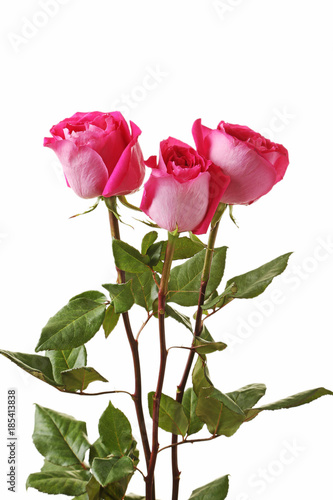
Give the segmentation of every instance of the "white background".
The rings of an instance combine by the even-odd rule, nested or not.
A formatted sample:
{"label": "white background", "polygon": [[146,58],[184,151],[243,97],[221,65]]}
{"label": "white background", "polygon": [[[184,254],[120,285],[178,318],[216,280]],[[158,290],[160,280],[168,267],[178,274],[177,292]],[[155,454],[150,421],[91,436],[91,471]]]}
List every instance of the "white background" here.
{"label": "white background", "polygon": [[[220,120],[247,125],[286,146],[290,153],[290,166],[284,179],[272,192],[250,207],[235,207],[239,230],[225,216],[217,243],[229,247],[226,278],[248,271],[288,251],[294,251],[286,276],[277,278],[263,296],[251,301],[234,301],[221,316],[216,315],[208,325],[215,338],[229,343],[229,350],[210,356],[210,369],[213,381],[224,392],[255,382],[265,382],[269,388],[263,402],[269,402],[303,390],[321,386],[333,389],[332,364],[332,273],[333,269],[332,186],[332,111],[331,32],[332,6],[331,0],[226,0],[222,2],[190,0],[146,1],[79,0],[58,1],[48,15],[37,0],[1,2],[2,36],[1,123],[2,157],[0,194],[1,348],[32,353],[45,323],[71,296],[115,279],[110,248],[107,214],[104,206],[89,215],[70,220],[70,216],[88,208],[90,203],[75,196],[63,181],[61,170],[53,152],[42,147],[43,138],[52,125],[78,111],[110,111],[120,109],[143,130],[141,143],[145,158],[157,153],[159,141],[171,135],[192,144],[191,125],[198,116],[213,129]],[[303,408],[259,415],[256,420],[243,426],[234,437],[194,446],[184,445],[179,451],[182,475],[180,500],[187,500],[192,490],[220,476],[230,474],[230,500],[261,500],[330,498],[332,487],[332,425],[333,399],[327,396]],[[46,498],[34,490],[24,491],[27,474],[38,471],[44,461],[32,444],[34,402],[87,421],[90,441],[97,438],[97,422],[108,402],[108,396],[89,398],[62,394],[25,373],[1,357],[0,426],[0,490],[3,499]],[[88,345],[88,363],[110,380],[109,388],[133,389],[131,358],[122,328],[105,340],[101,331]],[[18,394],[18,493],[7,492],[6,407],[7,389],[15,386]],[[156,324],[142,333],[141,346],[145,391],[154,390],[158,359]],[[169,359],[165,392],[173,397],[187,352],[172,350]],[[169,451],[165,451],[158,462],[158,499],[170,498]],[[168,319],[168,345],[187,344],[191,338]],[[135,231],[122,225],[123,238],[138,246],[146,227],[135,222]],[[111,398],[134,421],[133,405],[123,394]],[[143,482],[139,473],[133,480],[128,491],[144,494]],[[145,316],[140,309],[130,313],[137,330]],[[105,390],[107,384],[95,383],[91,391]],[[258,476],[264,469],[267,474],[259,489]],[[167,444],[170,436],[164,434],[160,442]],[[296,445],[294,455],[284,450]],[[130,199],[140,203],[140,193]]]}

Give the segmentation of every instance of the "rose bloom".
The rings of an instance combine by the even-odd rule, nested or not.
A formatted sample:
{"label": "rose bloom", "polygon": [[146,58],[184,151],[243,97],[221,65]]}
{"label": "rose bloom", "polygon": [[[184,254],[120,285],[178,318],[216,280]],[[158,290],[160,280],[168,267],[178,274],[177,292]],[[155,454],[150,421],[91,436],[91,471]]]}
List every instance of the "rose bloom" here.
{"label": "rose bloom", "polygon": [[145,166],[141,150],[137,140],[142,131],[131,121],[131,133],[124,118],[120,112],[105,113],[99,112],[83,113],[79,112],[53,126],[50,131],[53,137],[44,139],[44,145],[54,150],[60,160],[68,184],[79,197],[86,198],[93,198],[99,196],[109,197],[119,195],[125,195],[135,191],[141,186],[145,173]]}
{"label": "rose bloom", "polygon": [[192,132],[199,153],[220,167],[225,175],[230,176],[230,183],[222,197],[221,201],[226,204],[250,204],[270,191],[275,184],[282,179],[289,163],[288,152],[284,146],[272,142],[245,126],[229,124],[221,121],[215,130],[202,126],[200,118],[194,122]]}
{"label": "rose bloom", "polygon": [[220,168],[215,166],[212,162],[204,158],[190,146],[176,139],[170,137],[160,143],[160,154],[158,164],[156,156],[150,157],[146,163],[152,170],[151,176],[145,185],[140,209],[161,227],[173,232],[178,226],[178,232],[191,231],[196,234],[202,234],[206,232],[212,219],[223,194],[229,183],[229,178],[223,174]]}

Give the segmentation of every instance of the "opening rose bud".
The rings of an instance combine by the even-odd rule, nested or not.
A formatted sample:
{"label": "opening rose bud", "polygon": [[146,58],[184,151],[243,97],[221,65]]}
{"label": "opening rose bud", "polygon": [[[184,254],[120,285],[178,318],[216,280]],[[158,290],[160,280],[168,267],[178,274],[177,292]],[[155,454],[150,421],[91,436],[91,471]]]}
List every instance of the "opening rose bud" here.
{"label": "opening rose bud", "polygon": [[223,174],[220,168],[216,166],[202,156],[190,146],[176,139],[170,137],[160,143],[160,154],[158,164],[156,156],[151,156],[146,163],[152,170],[151,176],[145,185],[140,209],[161,227],[173,232],[178,226],[178,232],[191,231],[196,234],[202,234],[206,232],[212,219],[223,194],[229,183],[229,177]]}
{"label": "opening rose bud", "polygon": [[109,197],[119,195],[125,195],[136,191],[142,184],[145,173],[145,166],[138,140],[141,130],[131,121],[131,132],[121,112],[104,113],[100,112],[83,113],[79,112],[52,127],[50,131],[53,137],[44,139],[44,145],[54,150],[60,160],[68,184],[79,197],[86,198],[93,198],[99,196]]}
{"label": "opening rose bud", "polygon": [[203,126],[200,119],[194,122],[192,132],[199,153],[220,167],[225,175],[230,176],[230,183],[222,197],[221,202],[228,204],[248,204],[252,203],[270,191],[275,184],[282,179],[289,163],[288,152],[284,146],[272,142],[245,126],[229,124],[221,121],[216,130]]}

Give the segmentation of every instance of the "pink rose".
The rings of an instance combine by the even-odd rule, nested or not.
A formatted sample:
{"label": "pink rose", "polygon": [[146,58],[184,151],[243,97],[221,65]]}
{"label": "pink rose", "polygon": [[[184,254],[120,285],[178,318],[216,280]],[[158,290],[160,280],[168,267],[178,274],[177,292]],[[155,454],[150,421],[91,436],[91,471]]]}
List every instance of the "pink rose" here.
{"label": "pink rose", "polygon": [[202,234],[206,232],[212,219],[223,194],[229,183],[229,178],[223,174],[221,170],[199,154],[191,146],[170,137],[166,140],[161,142],[159,160],[158,165],[156,156],[151,156],[145,164],[152,168],[152,173],[144,188],[143,196],[140,209],[144,212],[161,227],[169,231],[173,231],[178,227],[179,232],[190,231],[196,234]]}
{"label": "pink rose", "polygon": [[230,176],[230,183],[221,200],[224,204],[250,204],[270,191],[275,184],[282,179],[289,163],[288,152],[284,146],[272,142],[249,128],[244,126],[228,124],[222,120],[215,131],[202,125],[200,119],[194,122],[192,132],[199,153],[209,159],[221,168],[224,174]]}
{"label": "pink rose", "polygon": [[124,118],[120,112],[105,113],[99,112],[82,113],[78,112],[71,117],[64,120],[52,127],[50,131],[53,137],[44,139],[44,145],[54,150],[62,165],[67,182],[76,194],[83,198],[93,198],[99,196],[109,197],[119,195],[125,195],[135,191],[139,188],[143,181],[145,173],[145,166],[141,150],[137,140],[142,131],[131,121],[131,133]]}

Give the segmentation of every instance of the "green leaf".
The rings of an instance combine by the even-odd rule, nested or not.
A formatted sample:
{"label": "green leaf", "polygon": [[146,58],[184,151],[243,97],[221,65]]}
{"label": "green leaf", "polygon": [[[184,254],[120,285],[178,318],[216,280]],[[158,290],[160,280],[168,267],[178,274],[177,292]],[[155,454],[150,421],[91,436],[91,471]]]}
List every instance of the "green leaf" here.
{"label": "green leaf", "polygon": [[43,350],[62,349],[60,350],[69,349],[82,345],[92,338],[98,331],[103,323],[105,312],[105,305],[90,300],[85,298],[79,298],[71,301],[50,319],[47,324],[43,329],[36,349],[36,353]]}
{"label": "green leaf", "polygon": [[148,255],[150,259],[149,266],[152,267],[156,266],[159,263],[163,246],[163,242],[157,242],[159,243],[155,243],[148,248],[147,255]]}
{"label": "green leaf", "polygon": [[[100,484],[98,482],[95,478],[94,476],[91,476],[90,480],[86,486],[87,495],[87,499],[90,500],[99,500],[104,497],[100,497],[101,488]],[[85,498],[82,500],[86,500]]]}
{"label": "green leaf", "polygon": [[[181,435],[184,437],[187,431],[189,424],[185,411],[181,404],[170,397],[163,394],[162,393],[161,398],[159,412],[159,427],[166,431],[174,434]],[[148,402],[150,415],[152,418],[153,410],[154,392],[150,392],[148,395]]]}
{"label": "green leaf", "polygon": [[87,291],[75,296],[69,300],[71,301],[81,298],[85,298],[94,301],[98,303],[103,304],[107,301],[107,297],[102,293],[101,292],[92,290],[93,291]]}
{"label": "green leaf", "polygon": [[207,388],[202,388],[199,393],[196,411],[197,416],[204,422],[205,422],[210,433],[214,435],[224,435],[229,437],[235,433],[244,421],[246,417],[244,414],[237,413],[231,410],[221,402],[210,396],[216,393],[213,387],[209,387]]}
{"label": "green leaf", "polygon": [[103,444],[101,437],[100,437],[90,446],[89,461],[89,462],[91,466],[93,461],[96,457],[100,458],[104,458],[108,456],[110,454],[110,450]]}
{"label": "green leaf", "polygon": [[106,309],[105,317],[103,323],[103,327],[105,335],[106,339],[114,329],[116,326],[119,320],[120,315],[116,313],[113,304],[109,304],[111,305]]}
{"label": "green leaf", "polygon": [[227,346],[224,342],[215,342],[213,338],[204,324],[202,330],[201,335],[194,338],[194,346],[198,354],[208,354],[213,352],[220,351],[224,350]]}
{"label": "green leaf", "polygon": [[259,295],[263,292],[276,276],[280,275],[286,268],[291,253],[287,253],[250,272],[235,277],[229,280],[226,285],[226,289],[231,286],[233,286],[235,292],[226,294],[225,301],[229,301],[235,298],[253,298]]}
{"label": "green leaf", "polygon": [[[218,296],[217,292],[213,293],[204,303],[201,307],[205,311],[212,309],[219,308],[231,301],[230,297],[234,298],[234,296],[237,291],[237,287],[235,283],[231,282],[229,286],[227,286],[223,293],[219,295]],[[225,298],[227,297],[228,299]]]}
{"label": "green leaf", "polygon": [[122,284],[107,284],[101,285],[106,289],[107,289],[110,295],[116,313],[118,314],[126,312],[131,309],[134,304],[134,297],[132,291],[131,284],[131,280],[126,283]]}
{"label": "green leaf", "polygon": [[126,273],[126,279],[131,280],[132,286],[132,290],[134,298],[135,303],[140,306],[146,309],[148,312],[152,310],[153,304],[158,295],[158,289],[156,284],[153,278],[152,271],[149,269],[144,272],[135,274],[130,273]]}
{"label": "green leaf", "polygon": [[156,240],[157,239],[158,235],[157,231],[150,231],[152,232],[147,233],[143,238],[141,246],[141,252],[143,255],[147,254],[147,252],[149,248]]}
{"label": "green leaf", "polygon": [[254,406],[265,394],[266,390],[266,386],[263,384],[250,384],[239,389],[235,391],[227,393],[228,397],[235,401],[240,408],[245,411]]}
{"label": "green leaf", "polygon": [[50,360],[47,357],[38,355],[15,352],[0,350],[0,353],[6,357],[17,365],[21,368],[35,377],[49,384],[54,386],[58,386],[63,385],[53,378],[52,367]]}
{"label": "green leaf", "polygon": [[[183,264],[175,267],[171,270],[167,298],[167,302],[175,302],[184,306],[192,306],[198,304],[199,292],[201,282],[201,278],[205,257],[206,250],[202,250]],[[215,248],[212,263],[210,277],[207,286],[206,291],[207,297],[217,288],[223,276],[224,271],[227,247]]]}
{"label": "green leaf", "polygon": [[49,461],[57,465],[66,466],[82,463],[86,452],[90,446],[86,434],[86,425],[84,422],[75,420],[72,416],[66,415],[47,408],[36,405],[35,420],[35,424],[33,436],[33,441],[38,451]]}
{"label": "green leaf", "polygon": [[[175,243],[175,247],[174,251],[173,260],[181,260],[186,259],[192,257],[206,247],[199,239],[200,238],[191,239],[187,237],[179,237]],[[163,241],[163,246],[162,250],[161,259],[164,260],[165,258],[165,253],[167,245],[167,241]]]}
{"label": "green leaf", "polygon": [[333,392],[322,387],[315,389],[304,391],[273,403],[268,404],[258,408],[249,409],[247,413],[247,421],[251,420],[257,416],[261,411],[268,410],[272,410],[287,409],[297,407],[311,402],[325,395],[333,395]]}
{"label": "green leaf", "polygon": [[45,464],[40,472],[29,475],[26,483],[26,487],[32,487],[43,493],[52,494],[74,495],[76,496],[84,494],[86,491],[86,486],[90,478],[90,473],[82,468],[78,469],[75,467],[61,467],[46,461]]}
{"label": "green leaf", "polygon": [[95,477],[102,486],[107,486],[108,484],[116,482],[128,476],[133,474],[134,470],[133,462],[130,458],[126,456],[121,457],[101,458],[95,458],[92,465],[92,471]]}
{"label": "green leaf", "polygon": [[198,417],[196,414],[196,408],[198,399],[193,389],[194,388],[188,388],[185,392],[183,397],[182,404],[186,415],[189,422],[189,426],[187,431],[187,435],[191,435],[196,433],[200,431],[204,424]]}
{"label": "green leaf", "polygon": [[82,391],[86,389],[90,383],[95,381],[108,382],[108,380],[98,373],[94,368],[88,367],[81,367],[63,371],[62,370],[63,383],[67,391]]}
{"label": "green leaf", "polygon": [[57,383],[63,386],[63,380],[61,372],[69,369],[82,367],[86,365],[87,361],[87,354],[85,346],[81,346],[76,348],[68,350],[56,350],[46,351],[45,356],[50,359],[53,371],[53,376]]}
{"label": "green leaf", "polygon": [[131,426],[126,416],[118,409],[113,406],[109,401],[109,405],[103,413],[99,421],[99,431],[102,443],[109,450],[109,454],[120,455],[124,455],[132,445],[132,435]]}
{"label": "green leaf", "polygon": [[178,311],[174,309],[170,306],[166,304],[165,309],[166,317],[170,317],[182,324],[193,333],[193,330],[190,318]]}
{"label": "green leaf", "polygon": [[196,363],[193,369],[192,376],[192,380],[194,392],[198,397],[202,388],[207,388],[214,387],[210,379],[209,371],[207,366],[206,357],[205,355],[199,355]]}
{"label": "green leaf", "polygon": [[[240,406],[236,403],[234,399],[231,398],[228,394],[224,394],[215,388],[211,388],[209,392],[209,397],[216,400],[220,402],[227,408],[233,412],[244,417],[246,416]],[[208,391],[206,391],[206,398],[208,395]]]}
{"label": "green leaf", "polygon": [[193,491],[189,499],[190,500],[223,500],[227,497],[229,486],[228,476],[224,476],[204,486]]}
{"label": "green leaf", "polygon": [[119,240],[113,239],[112,245],[113,249],[113,253],[116,266],[120,269],[127,272],[134,273],[140,273],[146,271],[150,260],[148,256],[144,256],[137,250],[135,248],[124,242]]}

